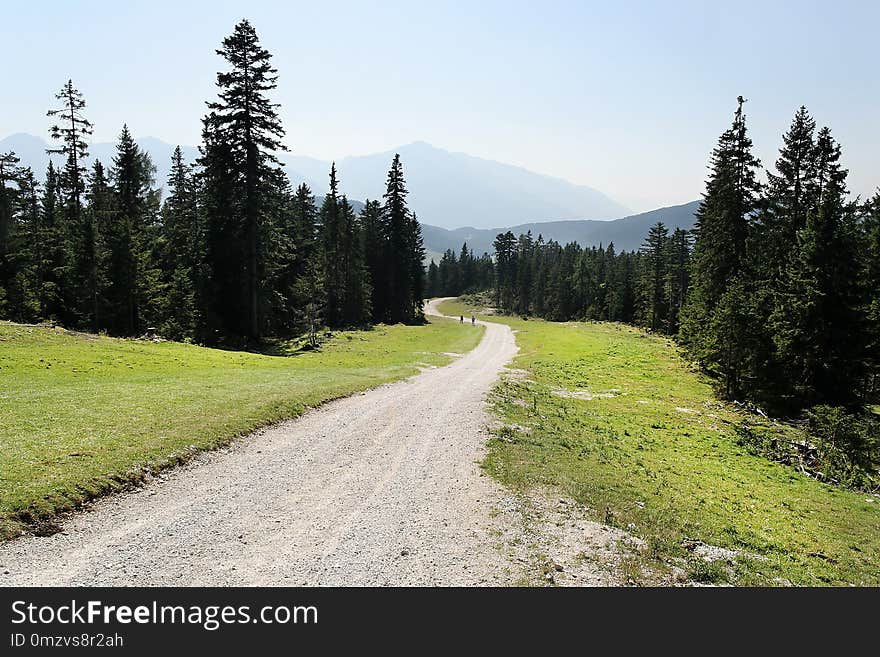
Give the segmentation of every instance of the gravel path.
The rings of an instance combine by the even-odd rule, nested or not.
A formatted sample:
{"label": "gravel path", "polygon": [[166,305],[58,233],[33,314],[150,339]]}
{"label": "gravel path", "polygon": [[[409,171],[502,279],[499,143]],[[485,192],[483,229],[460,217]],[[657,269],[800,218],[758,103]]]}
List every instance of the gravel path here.
{"label": "gravel path", "polygon": [[[447,366],[428,370],[412,378],[334,402],[199,458],[132,492],[99,500],[88,512],[74,514],[64,525],[63,532],[49,537],[26,536],[0,545],[0,585],[503,585],[515,581],[517,574],[499,548],[503,519],[492,511],[505,497],[503,489],[478,469],[486,438],[484,396],[517,349],[509,327],[487,322],[485,336],[477,348]],[[427,312],[439,315],[433,302]]]}

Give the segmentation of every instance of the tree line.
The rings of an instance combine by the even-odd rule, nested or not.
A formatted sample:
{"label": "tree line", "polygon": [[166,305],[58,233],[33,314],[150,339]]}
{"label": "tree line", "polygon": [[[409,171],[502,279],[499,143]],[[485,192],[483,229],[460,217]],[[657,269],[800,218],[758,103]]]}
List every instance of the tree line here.
{"label": "tree line", "polygon": [[494,284],[494,264],[491,256],[484,252],[481,257],[476,257],[473,251],[464,243],[458,255],[452,248],[445,251],[438,265],[432,258],[427,271],[427,296],[432,297],[459,296],[463,294],[480,292],[491,288]]}
{"label": "tree line", "polygon": [[[784,137],[778,160],[763,185],[757,178],[761,164],[753,154],[741,100],[730,128],[722,134],[712,154],[710,174],[693,231],[678,229],[671,233],[661,222],[652,227],[640,251],[616,253],[613,245],[585,248],[508,232],[497,236],[494,245],[494,304],[506,312],[558,320],[604,320],[631,323],[678,338],[687,355],[716,379],[725,398],[754,400],[778,412],[793,414],[822,404],[853,410],[877,399],[880,376],[880,192],[868,201],[850,200],[839,146],[828,127],[818,129],[808,110],[800,107]],[[443,261],[436,276],[443,279]]]}
{"label": "tree line", "polygon": [[83,96],[69,80],[57,95],[57,105],[47,113],[54,121],[49,133],[58,146],[48,152],[62,156],[64,164],[58,168],[50,161],[43,184],[13,153],[0,154],[0,317],[22,322],[55,321],[70,328],[134,337],[152,328],[167,338],[219,345],[241,345],[268,337],[307,333],[314,344],[318,328],[421,321],[425,293],[424,250],[419,222],[407,204],[407,190],[401,161],[397,154],[391,163],[383,199],[368,201],[359,214],[340,190],[335,164],[331,169],[329,191],[320,202],[305,183],[294,190],[277,157],[285,133],[269,93],[277,87],[277,74],[252,25],[243,19],[217,51],[227,68],[217,74],[218,97],[207,103],[198,161],[186,163],[178,146],[164,191],[157,188],[154,164],[123,125],[112,163],[89,162],[88,138],[92,133]]}
{"label": "tree line", "polygon": [[545,242],[541,235],[535,240],[530,232],[517,237],[510,231],[498,235],[495,241],[495,304],[504,311],[527,316],[532,315],[556,321],[587,320],[631,323],[669,333],[677,331],[680,312],[690,281],[689,262],[691,238],[687,230],[677,229],[671,234],[661,221],[651,228],[642,250],[617,252],[613,243],[585,248],[574,242],[562,245],[553,240]]}

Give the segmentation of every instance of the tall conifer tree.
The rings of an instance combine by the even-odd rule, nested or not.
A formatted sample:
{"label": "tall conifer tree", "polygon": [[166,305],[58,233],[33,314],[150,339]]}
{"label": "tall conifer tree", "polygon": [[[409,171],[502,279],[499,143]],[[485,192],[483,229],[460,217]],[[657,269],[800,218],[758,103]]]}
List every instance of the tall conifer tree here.
{"label": "tall conifer tree", "polygon": [[[220,330],[231,333],[239,332],[252,339],[258,339],[262,331],[260,311],[264,304],[260,299],[266,288],[260,279],[263,269],[261,245],[266,243],[260,236],[276,186],[276,179],[269,170],[279,166],[275,152],[286,149],[281,142],[284,132],[277,114],[278,105],[269,101],[268,93],[277,87],[277,70],[271,66],[271,54],[260,45],[255,29],[247,20],[241,20],[217,52],[229,64],[229,70],[217,74],[218,100],[208,104],[210,111],[204,120],[204,140],[202,163],[206,175],[216,176],[207,184],[213,189],[229,185],[234,206],[224,208],[215,200],[205,208],[210,215],[209,224],[217,228],[210,254],[212,273],[218,276],[213,303],[218,306],[236,298],[242,301],[241,310],[246,321],[238,323],[236,315],[217,308],[214,312],[224,325]],[[238,294],[234,294],[233,286],[242,288]]]}

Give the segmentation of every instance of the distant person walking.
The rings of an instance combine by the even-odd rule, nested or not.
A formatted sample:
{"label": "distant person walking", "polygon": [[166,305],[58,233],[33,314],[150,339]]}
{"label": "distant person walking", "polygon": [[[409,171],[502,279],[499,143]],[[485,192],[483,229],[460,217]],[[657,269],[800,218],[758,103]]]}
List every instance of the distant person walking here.
{"label": "distant person walking", "polygon": [[475,318],[472,314],[471,319],[472,325],[475,325]]}
{"label": "distant person walking", "polygon": [[463,323],[463,315],[461,315],[460,318],[460,323],[464,324]]}

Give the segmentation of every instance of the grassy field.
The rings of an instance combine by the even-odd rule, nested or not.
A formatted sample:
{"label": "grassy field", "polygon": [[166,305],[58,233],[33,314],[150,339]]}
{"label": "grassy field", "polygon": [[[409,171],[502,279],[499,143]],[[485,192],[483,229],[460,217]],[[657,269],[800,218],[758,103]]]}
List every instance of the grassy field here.
{"label": "grassy field", "polygon": [[96,495],[130,484],[149,472],[179,462],[196,451],[215,447],[265,424],[298,415],[310,406],[416,373],[420,364],[443,365],[451,360],[444,352],[461,353],[474,348],[482,333],[453,321],[434,319],[426,326],[380,326],[371,331],[339,332],[319,351],[287,356],[269,356],[209,349],[173,342],[156,343],[108,338],[0,322],[0,538],[16,534],[24,522],[40,524],[59,510],[68,509]]}
{"label": "grassy field", "polygon": [[[735,427],[744,422],[759,426],[767,420],[718,403],[706,381],[689,369],[670,341],[622,325],[578,323],[562,324],[493,316],[514,329],[521,352],[513,366],[527,371],[524,379],[509,378],[495,389],[495,410],[506,425],[491,442],[485,468],[511,488],[549,487],[563,491],[595,512],[597,520],[609,519],[647,541],[651,565],[681,563],[696,580],[750,585],[790,583],[801,585],[880,585],[880,498],[837,488],[812,480],[794,469],[748,453],[736,444]],[[740,552],[730,566],[697,558],[686,548],[698,541]],[[456,301],[440,306],[449,315],[469,314],[474,309]],[[794,428],[766,425],[772,430],[793,435]]]}

